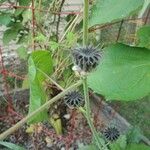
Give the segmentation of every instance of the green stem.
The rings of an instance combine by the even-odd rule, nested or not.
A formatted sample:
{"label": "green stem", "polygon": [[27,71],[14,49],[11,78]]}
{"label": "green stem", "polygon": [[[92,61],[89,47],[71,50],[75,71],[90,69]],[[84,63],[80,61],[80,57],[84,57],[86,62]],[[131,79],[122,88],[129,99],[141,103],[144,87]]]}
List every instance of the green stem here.
{"label": "green stem", "polygon": [[42,0],[39,0],[38,9],[39,9],[39,13],[42,12],[40,11],[41,9]]}
{"label": "green stem", "polygon": [[[95,128],[91,119],[91,111],[90,106],[89,95],[88,91],[87,78],[85,75],[83,78],[82,76],[83,84],[84,93],[85,101],[85,105],[86,111],[82,113],[85,115],[85,116],[89,125],[95,140],[97,145],[100,150],[102,148],[101,144],[102,145],[99,141],[99,137]],[[88,44],[88,19],[89,15],[88,17],[89,9],[89,0],[84,0],[84,5],[83,20],[83,46],[87,46]]]}
{"label": "green stem", "polygon": [[88,43],[88,19],[89,15],[88,17],[89,9],[89,0],[84,0],[84,6],[83,19],[83,44],[85,47]]}
{"label": "green stem", "polygon": [[83,86],[84,92],[85,102],[85,106],[86,110],[85,113],[83,113],[85,116],[92,132],[94,138],[99,149],[103,148],[102,147],[101,143],[100,145],[99,135],[98,135],[96,130],[91,119],[91,113],[90,104],[89,97],[88,88],[87,81],[87,77],[83,77]]}
{"label": "green stem", "polygon": [[13,126],[1,134],[0,135],[0,140],[3,140],[8,136],[24,125],[25,123],[33,117],[47,108],[52,104],[57,101],[61,98],[65,96],[69,91],[74,89],[81,85],[82,83],[81,79],[80,81],[79,81],[75,84],[71,86],[56,96],[50,100],[48,101],[36,110],[28,115]]}

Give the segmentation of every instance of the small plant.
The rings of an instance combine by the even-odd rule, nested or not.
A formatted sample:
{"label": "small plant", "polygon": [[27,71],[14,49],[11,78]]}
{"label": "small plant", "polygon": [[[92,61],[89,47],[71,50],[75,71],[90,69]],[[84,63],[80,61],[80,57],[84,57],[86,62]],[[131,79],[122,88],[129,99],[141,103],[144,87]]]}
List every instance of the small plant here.
{"label": "small plant", "polygon": [[[31,12],[22,9],[11,16],[6,16],[9,17],[1,22],[9,27],[4,34],[3,41],[6,44],[15,39],[17,44],[23,44],[19,49],[19,54],[22,59],[28,60],[28,76],[30,91],[29,114],[15,125],[0,135],[0,140],[4,140],[8,136],[26,123],[31,124],[35,124],[44,121],[48,121],[55,130],[57,134],[63,134],[62,125],[59,112],[53,113],[49,118],[49,114],[52,107],[59,100],[73,110],[78,110],[86,119],[91,131],[93,139],[90,145],[82,146],[78,149],[85,150],[121,150],[137,148],[137,145],[132,143],[128,143],[127,136],[122,134],[117,127],[108,127],[102,132],[97,131],[94,125],[89,94],[89,88],[95,92],[104,96],[106,100],[112,100],[131,101],[139,99],[149,94],[150,90],[149,86],[150,82],[149,74],[150,62],[149,40],[146,35],[149,30],[150,26],[142,27],[137,32],[137,40],[134,46],[117,43],[107,46],[102,49],[90,42],[89,41],[89,29],[93,30],[96,25],[102,25],[122,19],[132,14],[142,6],[146,7],[148,4],[141,0],[124,1],[116,0],[121,7],[115,9],[109,6],[115,5],[113,1],[97,0],[92,6],[91,12],[89,18],[89,0],[84,0],[83,21],[83,37],[79,39],[81,32],[77,34],[70,31],[66,34],[66,39],[59,42],[59,37],[58,33],[59,23],[57,23],[57,33],[49,37],[43,33],[40,33],[37,28],[37,33],[36,37],[32,37],[28,28],[26,28],[25,24],[30,25],[30,20],[27,16],[31,16]],[[25,50],[27,46],[26,39],[32,39],[33,49],[35,49],[35,43],[43,50],[37,50],[28,55]],[[64,1],[61,4],[59,1],[51,1],[53,5],[58,2],[60,12]],[[46,25],[41,29],[42,20],[39,19],[39,28],[43,31],[42,29],[49,28]],[[48,87],[47,82],[51,87],[55,85],[60,90],[58,91]],[[25,1],[20,0],[19,3],[25,5],[30,4],[30,1],[23,2]],[[6,143],[0,142],[0,144],[9,147],[10,143]],[[75,27],[71,24],[68,28],[73,30]],[[81,46],[77,46],[77,41],[78,41]],[[41,8],[41,4],[39,1],[39,9]],[[1,12],[0,17],[4,14],[4,12]],[[113,14],[107,13],[111,10]],[[12,38],[8,38],[11,33]],[[60,14],[57,20],[60,20]],[[36,14],[40,17],[40,13]],[[139,147],[147,147],[143,145]],[[16,29],[14,28],[17,23]],[[100,20],[98,15],[100,15]],[[26,16],[25,18],[21,17]]]}

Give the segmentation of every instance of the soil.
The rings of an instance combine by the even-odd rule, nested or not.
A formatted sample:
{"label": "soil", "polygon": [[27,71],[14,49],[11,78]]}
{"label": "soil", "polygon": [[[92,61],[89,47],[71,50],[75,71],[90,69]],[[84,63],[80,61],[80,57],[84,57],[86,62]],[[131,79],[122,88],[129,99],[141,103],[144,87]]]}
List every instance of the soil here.
{"label": "soil", "polygon": [[[36,124],[34,126],[30,126],[26,124],[14,133],[8,137],[7,137],[6,141],[14,143],[23,147],[28,150],[77,150],[79,145],[86,145],[92,142],[92,135],[86,120],[85,119],[82,114],[75,109],[70,109],[64,105],[62,100],[53,105],[49,110],[49,114],[51,117],[52,113],[58,113],[62,123],[63,129],[63,134],[57,135],[54,129],[48,121]],[[117,127],[121,134],[126,133],[130,127],[130,124],[109,106],[98,96],[92,94],[91,92],[90,96],[92,107],[92,112],[94,124],[98,131],[103,132],[104,129],[109,126],[113,126]],[[0,96],[0,133],[6,130],[27,115],[28,111],[29,101],[29,90],[19,90],[10,95],[13,99],[14,110],[10,109],[7,104],[4,100],[4,96]],[[52,97],[56,95],[61,91],[56,91],[51,94]],[[6,148],[0,146],[0,149],[5,150]]]}
{"label": "soil", "polygon": [[[61,135],[57,135],[55,131],[49,122],[37,123],[39,124],[34,125],[34,127],[33,132],[30,133],[26,130],[30,130],[30,126],[26,124],[14,133],[7,138],[6,141],[11,142],[18,145],[23,147],[28,150],[59,150],[63,149],[70,150],[74,150],[78,148],[78,145],[82,145],[90,143],[92,138],[90,129],[89,128],[85,119],[77,110],[71,110],[68,108],[63,105],[65,104],[61,104],[61,106],[56,108],[60,110],[64,110],[65,113],[61,112],[64,116],[61,116],[62,123],[63,127],[63,134]],[[13,100],[14,98],[13,105],[15,109],[15,110],[8,109],[8,107],[3,99],[0,100],[1,101],[0,106],[1,109],[0,114],[0,133],[1,133],[9,128],[17,122],[24,116],[27,114],[28,110],[29,94],[29,90],[24,90],[23,92],[17,91],[15,95],[13,95]],[[54,113],[55,111],[56,105],[54,105],[52,109]],[[5,149],[4,147],[0,147],[1,150]],[[65,115],[70,117],[68,117],[65,120]],[[101,128],[99,127],[98,126],[98,122],[96,127]]]}

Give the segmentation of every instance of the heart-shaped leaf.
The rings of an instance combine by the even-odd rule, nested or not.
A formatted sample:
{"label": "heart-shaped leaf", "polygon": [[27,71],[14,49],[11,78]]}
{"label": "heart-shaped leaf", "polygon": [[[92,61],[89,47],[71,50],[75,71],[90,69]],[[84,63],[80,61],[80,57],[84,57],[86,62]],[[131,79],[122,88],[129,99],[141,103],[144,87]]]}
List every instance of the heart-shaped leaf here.
{"label": "heart-shaped leaf", "polygon": [[89,22],[90,23],[90,27],[95,25],[102,24],[111,23],[112,21],[116,21],[124,18],[129,16],[130,15],[134,14],[139,8],[141,8],[144,2],[144,0],[97,0],[94,6],[93,6],[91,11],[92,11]]}
{"label": "heart-shaped leaf", "polygon": [[101,62],[97,68],[97,70],[89,75],[88,78],[88,86],[96,92],[105,96],[107,100],[126,100],[124,101],[135,100],[140,99],[150,93],[150,52],[148,49],[144,48],[133,47],[121,44],[115,44],[104,49],[104,53]]}

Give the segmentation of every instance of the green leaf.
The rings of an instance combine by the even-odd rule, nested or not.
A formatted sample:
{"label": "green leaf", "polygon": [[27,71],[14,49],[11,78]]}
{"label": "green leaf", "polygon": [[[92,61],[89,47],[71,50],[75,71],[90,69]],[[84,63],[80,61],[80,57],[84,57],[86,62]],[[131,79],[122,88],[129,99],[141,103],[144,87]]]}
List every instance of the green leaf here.
{"label": "green leaf", "polygon": [[26,23],[27,22],[32,19],[32,13],[31,9],[25,9],[27,10],[23,11],[22,15],[23,19],[22,23],[25,25]]}
{"label": "green leaf", "polygon": [[140,130],[141,129],[137,128],[134,127],[130,129],[127,134],[127,142],[130,143],[139,143],[141,140],[141,135],[142,135]]}
{"label": "green leaf", "polygon": [[59,47],[59,43],[58,43],[54,41],[50,41],[50,46],[53,52]]}
{"label": "green leaf", "polygon": [[31,1],[32,0],[18,0],[20,6],[28,6]]}
{"label": "green leaf", "polygon": [[36,41],[39,42],[45,42],[46,40],[46,38],[43,34],[39,33],[38,34],[35,38]]}
{"label": "green leaf", "polygon": [[17,51],[18,54],[20,58],[26,60],[28,56],[27,49],[24,47],[22,46],[18,48]]}
{"label": "green leaf", "polygon": [[5,31],[3,37],[3,42],[5,45],[10,44],[8,43],[12,40],[15,40],[17,38],[18,32],[17,30],[9,29]]}
{"label": "green leaf", "polygon": [[28,78],[25,78],[23,81],[22,85],[22,89],[29,89],[29,82]]}
{"label": "green leaf", "polygon": [[150,49],[150,26],[147,25],[142,27],[137,31],[138,42],[138,46],[141,47],[145,47]]}
{"label": "green leaf", "polygon": [[20,29],[23,29],[22,25],[19,23],[17,24],[14,25],[16,26],[13,26],[5,31],[3,37],[3,42],[5,45],[10,44],[8,43],[12,40],[15,40],[17,37],[18,33]]}
{"label": "green leaf", "polygon": [[[33,112],[34,111],[46,102],[47,98],[47,96],[44,89],[43,84],[43,82],[46,78],[43,73],[47,74],[49,76],[52,71],[52,61],[51,57],[50,52],[46,51],[36,51],[31,54],[31,55],[28,62],[29,66],[29,74],[30,92],[30,98],[29,113]],[[34,117],[28,122],[30,123],[34,123],[42,121],[46,119],[47,119],[47,110],[45,110]]]}
{"label": "green leaf", "polygon": [[114,44],[104,49],[104,53],[101,62],[97,68],[97,70],[89,75],[88,78],[88,86],[96,92],[105,96],[107,100],[125,100],[123,101],[135,100],[140,99],[150,93],[150,52],[149,50],[145,48],[131,47],[126,45],[120,44]]}
{"label": "green leaf", "polygon": [[[34,111],[41,106],[47,101],[47,97],[43,87],[39,81],[38,80],[34,80],[34,82],[31,82],[30,85],[30,98],[29,113],[30,113]],[[36,116],[29,120],[29,124],[31,123],[35,123],[43,121],[47,119],[48,119],[47,110],[44,110],[44,111],[36,115]]]}
{"label": "green leaf", "polygon": [[[30,58],[33,60],[35,69],[37,68],[41,70],[43,72],[49,75],[52,71],[52,60],[51,55],[49,51],[45,51],[39,50],[40,51],[36,51],[31,54]],[[37,72],[36,75],[37,78],[41,81],[45,80],[45,76],[40,72]]]}
{"label": "green leaf", "polygon": [[7,0],[0,0],[1,3],[5,2]]}
{"label": "green leaf", "polygon": [[10,14],[6,14],[2,13],[1,15],[0,13],[0,25],[4,25],[7,26],[11,21],[11,15]]}
{"label": "green leaf", "polygon": [[132,144],[128,146],[127,146],[126,150],[150,150],[150,147],[147,146],[143,144]]}
{"label": "green leaf", "polygon": [[0,145],[2,145],[10,149],[15,150],[26,150],[24,148],[12,143],[8,142],[6,142],[0,141]]}
{"label": "green leaf", "polygon": [[66,45],[71,47],[72,46],[77,42],[77,35],[72,32],[68,32],[66,38]]}
{"label": "green leaf", "polygon": [[35,64],[33,59],[32,56],[30,56],[28,62],[28,70],[29,80],[30,82],[34,82],[34,81],[36,78],[36,73],[37,73]]}
{"label": "green leaf", "polygon": [[95,4],[92,9],[92,11],[89,22],[90,26],[94,26],[94,25],[110,23],[113,21],[116,21],[124,18],[129,16],[130,15],[134,13],[143,5],[144,1],[145,0],[97,0]]}
{"label": "green leaf", "polygon": [[111,149],[112,150],[125,150],[127,144],[126,140],[126,136],[125,135],[121,135],[118,140],[112,143],[109,144],[111,145],[109,145]]}
{"label": "green leaf", "polygon": [[[29,5],[31,1],[32,0],[18,0],[19,4],[19,6],[25,6],[29,7]],[[15,15],[17,16],[21,14],[24,10],[27,10],[24,8],[20,8],[15,10]]]}
{"label": "green leaf", "polygon": [[30,45],[32,41],[32,34],[30,33],[26,34],[28,35],[23,35],[20,37],[19,38],[17,42],[17,44],[23,45],[21,44]]}

